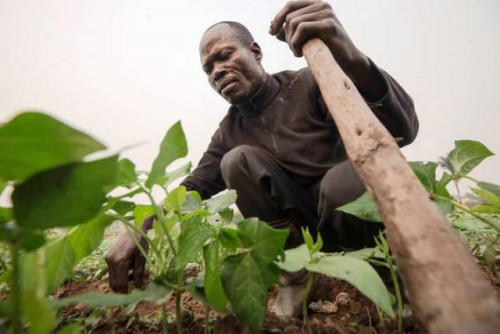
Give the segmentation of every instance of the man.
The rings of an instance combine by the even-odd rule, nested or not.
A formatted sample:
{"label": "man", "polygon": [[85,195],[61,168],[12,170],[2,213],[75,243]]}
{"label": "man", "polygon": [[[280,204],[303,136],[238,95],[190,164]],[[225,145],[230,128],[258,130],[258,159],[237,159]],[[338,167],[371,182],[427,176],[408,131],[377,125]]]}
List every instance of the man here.
{"label": "man", "polygon": [[[325,105],[318,87],[309,70],[287,71],[269,75],[262,66],[262,50],[245,27],[235,22],[219,22],[206,30],[200,42],[200,59],[211,86],[232,105],[220,124],[196,169],[181,183],[191,190],[197,190],[203,198],[207,198],[227,188],[236,189],[238,196],[237,205],[244,217],[257,217],[276,228],[288,228],[291,233],[286,247],[294,247],[302,242],[298,227],[307,226],[313,233],[321,232],[327,251],[349,248],[361,248],[373,244],[373,238],[378,230],[377,226],[334,210],[357,198],[365,189],[347,159],[342,141]],[[271,24],[270,33],[289,45],[294,55],[301,56],[303,43],[312,38],[320,38],[327,46],[343,70],[352,80],[372,110],[402,146],[415,140],[418,124],[411,99],[392,77],[381,70],[353,44],[328,3],[314,0],[290,1],[277,15]],[[129,238],[123,238],[110,252],[107,257],[112,289],[126,290],[128,268],[134,268],[141,274],[144,265],[136,248]],[[305,274],[283,275],[283,285],[276,306],[276,314],[292,315],[298,310]]]}

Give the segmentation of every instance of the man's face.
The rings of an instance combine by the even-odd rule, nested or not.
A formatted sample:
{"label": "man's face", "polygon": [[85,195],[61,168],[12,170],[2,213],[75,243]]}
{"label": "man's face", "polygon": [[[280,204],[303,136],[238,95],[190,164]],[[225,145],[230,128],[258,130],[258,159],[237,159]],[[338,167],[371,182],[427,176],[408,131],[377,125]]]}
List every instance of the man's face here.
{"label": "man's face", "polygon": [[262,56],[259,46],[255,43],[248,47],[242,45],[242,44],[235,35],[233,28],[227,24],[218,24],[207,31],[203,36],[200,42],[200,59],[205,73],[207,74],[210,85],[225,99],[232,104],[238,104],[244,102],[254,94],[263,83],[265,79],[265,73],[260,63]]}

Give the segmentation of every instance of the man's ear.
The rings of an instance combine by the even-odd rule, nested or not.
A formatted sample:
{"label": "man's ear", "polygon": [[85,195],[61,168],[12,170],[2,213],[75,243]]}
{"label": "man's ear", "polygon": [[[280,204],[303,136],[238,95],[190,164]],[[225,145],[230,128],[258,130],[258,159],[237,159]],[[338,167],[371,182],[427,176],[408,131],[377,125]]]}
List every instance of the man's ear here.
{"label": "man's ear", "polygon": [[261,61],[263,56],[262,51],[258,43],[256,42],[252,42],[249,49],[252,53],[257,61],[259,62]]}

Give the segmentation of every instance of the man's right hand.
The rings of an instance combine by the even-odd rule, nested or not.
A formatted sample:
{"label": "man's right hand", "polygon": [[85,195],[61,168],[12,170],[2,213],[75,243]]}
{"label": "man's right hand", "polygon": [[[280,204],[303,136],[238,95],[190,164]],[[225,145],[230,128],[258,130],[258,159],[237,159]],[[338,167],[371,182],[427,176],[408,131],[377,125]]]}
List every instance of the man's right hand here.
{"label": "man's right hand", "polygon": [[[109,275],[109,284],[113,291],[123,293],[128,293],[129,281],[129,271],[132,270],[132,276],[136,287],[140,287],[144,284],[145,268],[145,258],[132,238],[127,232],[123,232],[119,237],[117,243],[107,252],[105,259],[107,264]],[[148,246],[144,239],[142,238],[136,233],[137,238],[146,252],[147,252]]]}

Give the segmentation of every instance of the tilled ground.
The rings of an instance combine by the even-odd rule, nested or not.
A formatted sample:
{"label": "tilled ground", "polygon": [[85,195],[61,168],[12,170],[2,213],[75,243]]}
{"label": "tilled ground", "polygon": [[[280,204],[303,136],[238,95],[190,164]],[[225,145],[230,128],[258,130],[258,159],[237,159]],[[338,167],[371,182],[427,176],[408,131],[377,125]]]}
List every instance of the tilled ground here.
{"label": "tilled ground", "polygon": [[[383,317],[383,320],[372,303],[346,282],[318,276],[317,289],[311,301],[309,313],[313,333],[397,333],[397,321]],[[161,306],[142,301],[134,310],[119,307],[106,310],[91,310],[80,304],[68,307],[60,311],[60,317],[64,319],[63,324],[75,321],[82,323],[86,330],[93,333],[162,333],[161,314]],[[182,296],[184,333],[203,333],[206,325],[207,308],[187,293]],[[249,329],[234,316],[210,311],[209,325],[213,333],[233,333],[237,334],[250,333]],[[283,321],[277,318],[272,312],[268,312],[260,333],[305,333],[304,323],[301,317]],[[58,289],[54,297],[59,298],[90,291],[96,291],[104,293],[112,292],[106,282],[98,280],[84,282],[77,282],[69,281]],[[171,297],[167,304],[167,317],[169,321],[169,332],[176,333],[174,314],[175,304],[175,298]],[[404,333],[421,333],[410,314],[404,320]],[[273,303],[277,293],[277,289],[271,289],[268,310]]]}

